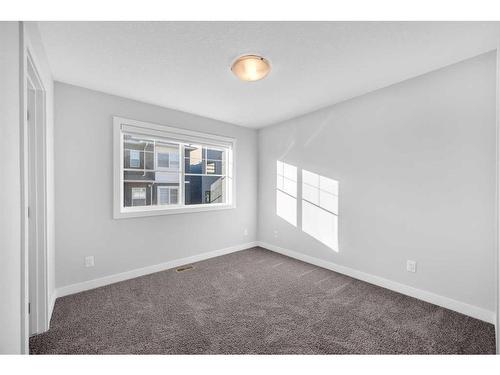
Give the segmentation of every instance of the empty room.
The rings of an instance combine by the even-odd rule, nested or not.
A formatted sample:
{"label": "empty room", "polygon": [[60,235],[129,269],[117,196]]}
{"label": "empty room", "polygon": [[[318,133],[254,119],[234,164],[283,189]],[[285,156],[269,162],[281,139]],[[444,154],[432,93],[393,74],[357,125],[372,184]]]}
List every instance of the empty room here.
{"label": "empty room", "polygon": [[491,21],[155,21],[1,21],[0,26],[1,205],[0,352],[6,354],[270,354],[494,354],[498,352],[498,61],[500,23]]}

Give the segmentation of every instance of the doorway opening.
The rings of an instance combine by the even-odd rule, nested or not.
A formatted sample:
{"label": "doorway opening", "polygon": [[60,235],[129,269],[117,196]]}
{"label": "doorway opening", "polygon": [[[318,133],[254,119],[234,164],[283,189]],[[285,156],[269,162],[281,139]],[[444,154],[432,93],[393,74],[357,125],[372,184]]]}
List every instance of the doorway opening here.
{"label": "doorway opening", "polygon": [[49,304],[47,281],[47,245],[46,214],[47,210],[46,199],[46,97],[43,85],[30,54],[27,52],[26,79],[26,126],[25,131],[26,149],[26,158],[25,165],[27,169],[25,186],[27,207],[25,228],[27,240],[26,244],[28,264],[28,311],[29,337],[48,330]]}

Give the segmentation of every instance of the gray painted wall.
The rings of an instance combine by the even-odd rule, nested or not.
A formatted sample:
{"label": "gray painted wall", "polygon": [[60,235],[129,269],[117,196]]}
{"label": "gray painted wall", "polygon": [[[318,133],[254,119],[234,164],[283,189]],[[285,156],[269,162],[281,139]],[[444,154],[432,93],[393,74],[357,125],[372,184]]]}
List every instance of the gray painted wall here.
{"label": "gray painted wall", "polygon": [[21,349],[21,222],[20,167],[20,90],[19,86],[20,68],[20,22],[0,22],[0,80],[1,84],[0,95],[0,158],[2,178],[0,185],[0,296],[0,353],[20,353]]}
{"label": "gray painted wall", "polygon": [[[495,312],[495,180],[496,176],[495,95],[496,54],[491,52],[319,111],[259,130],[259,240],[467,303]],[[339,226],[340,251],[336,253],[305,233],[278,217],[275,210],[276,159],[340,181]],[[406,259],[418,261],[416,273],[406,272]]]}
{"label": "gray painted wall", "polygon": [[[64,286],[206,252],[249,242],[256,240],[257,203],[257,131],[189,114],[61,83],[55,82],[55,153],[56,281],[56,287]],[[113,186],[112,119],[114,115],[144,121],[237,138],[236,162],[237,180],[236,209],[116,220],[112,218]],[[95,268],[84,268],[85,255],[95,255]],[[244,235],[244,228],[248,229],[248,236]]]}

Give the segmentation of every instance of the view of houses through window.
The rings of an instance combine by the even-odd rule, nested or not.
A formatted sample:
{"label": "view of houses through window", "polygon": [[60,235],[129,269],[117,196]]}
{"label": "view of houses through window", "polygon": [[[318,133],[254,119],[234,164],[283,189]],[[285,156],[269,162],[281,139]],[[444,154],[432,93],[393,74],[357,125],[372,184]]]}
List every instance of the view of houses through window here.
{"label": "view of houses through window", "polygon": [[124,133],[123,138],[123,207],[189,205],[221,203],[226,203],[226,183],[227,173],[226,166],[227,150],[223,148],[189,144],[152,137]]}

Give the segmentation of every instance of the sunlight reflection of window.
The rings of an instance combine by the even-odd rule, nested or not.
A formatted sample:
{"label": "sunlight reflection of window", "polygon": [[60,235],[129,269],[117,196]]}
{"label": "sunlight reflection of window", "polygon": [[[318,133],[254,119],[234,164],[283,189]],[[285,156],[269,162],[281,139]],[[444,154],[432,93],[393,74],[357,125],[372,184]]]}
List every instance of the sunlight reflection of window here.
{"label": "sunlight reflection of window", "polygon": [[276,177],[277,175],[276,194],[276,214],[291,224],[295,226],[297,225],[297,167],[277,160],[277,170]]}
{"label": "sunlight reflection of window", "polygon": [[338,181],[304,170],[302,172],[302,230],[327,246],[338,252],[338,194],[339,186]]}

